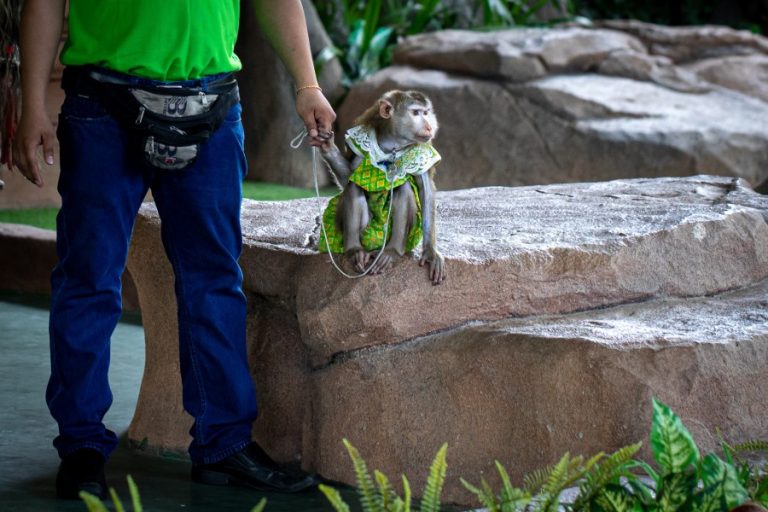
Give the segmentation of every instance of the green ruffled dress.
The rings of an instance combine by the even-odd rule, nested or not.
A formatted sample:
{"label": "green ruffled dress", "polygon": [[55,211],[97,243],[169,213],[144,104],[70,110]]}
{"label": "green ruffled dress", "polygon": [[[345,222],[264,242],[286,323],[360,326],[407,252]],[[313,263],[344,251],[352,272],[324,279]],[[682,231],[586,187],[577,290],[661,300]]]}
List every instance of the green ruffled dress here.
{"label": "green ruffled dress", "polygon": [[[421,207],[415,177],[426,172],[440,161],[441,157],[430,143],[415,144],[393,154],[385,154],[378,145],[374,130],[363,126],[356,126],[347,131],[345,138],[348,145],[354,153],[362,157],[362,161],[350,176],[349,180],[359,186],[365,191],[370,212],[370,222],[361,234],[361,244],[366,251],[374,251],[380,249],[385,245],[384,232],[389,210],[390,190],[406,183],[413,188],[417,206],[417,218],[408,235],[405,251],[410,251],[417,247],[422,238]],[[318,250],[322,252],[343,253],[343,233],[339,231],[337,222],[338,206],[341,193],[331,199],[324,212],[322,220],[327,236],[327,242],[321,231],[319,239]],[[390,218],[387,235],[391,234],[392,222]]]}

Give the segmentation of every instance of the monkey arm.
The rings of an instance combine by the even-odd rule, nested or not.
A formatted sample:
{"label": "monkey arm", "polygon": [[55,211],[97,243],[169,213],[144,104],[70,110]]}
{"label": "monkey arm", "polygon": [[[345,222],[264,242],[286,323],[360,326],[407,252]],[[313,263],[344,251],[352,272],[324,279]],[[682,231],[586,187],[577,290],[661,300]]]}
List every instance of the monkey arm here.
{"label": "monkey arm", "polygon": [[347,182],[354,168],[346,157],[342,153],[332,140],[329,147],[321,147],[323,159],[325,160],[336,180],[338,185],[342,188]]}
{"label": "monkey arm", "polygon": [[436,214],[435,187],[433,178],[434,174],[434,167],[428,171],[416,176],[416,181],[418,189],[422,212],[422,228],[423,232],[422,251],[420,265],[429,264],[430,272],[430,278],[434,284],[440,284],[446,278],[444,259],[437,249],[436,236]]}

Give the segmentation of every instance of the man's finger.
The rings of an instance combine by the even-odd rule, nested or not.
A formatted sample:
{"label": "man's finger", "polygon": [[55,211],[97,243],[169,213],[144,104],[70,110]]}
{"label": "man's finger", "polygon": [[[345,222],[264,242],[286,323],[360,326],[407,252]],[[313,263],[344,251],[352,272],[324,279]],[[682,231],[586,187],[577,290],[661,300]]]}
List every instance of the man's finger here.
{"label": "man's finger", "polygon": [[47,165],[54,165],[54,141],[55,139],[53,133],[48,132],[44,132],[42,136],[42,141],[44,158]]}

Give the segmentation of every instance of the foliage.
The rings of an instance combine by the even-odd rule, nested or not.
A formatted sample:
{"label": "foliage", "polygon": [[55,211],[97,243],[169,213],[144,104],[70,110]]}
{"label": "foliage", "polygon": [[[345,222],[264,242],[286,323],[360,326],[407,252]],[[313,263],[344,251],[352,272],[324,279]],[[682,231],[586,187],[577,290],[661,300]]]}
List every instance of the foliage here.
{"label": "foliage", "polygon": [[[108,512],[108,509],[98,497],[86,492],[80,491],[80,497],[85,503],[89,512]],[[137,486],[131,476],[128,474],[127,479],[133,510],[135,512],[142,512],[143,508]],[[110,488],[109,492],[116,512],[125,512],[125,509],[114,488]]]}
{"label": "foliage", "polygon": [[[463,480],[464,486],[478,497],[481,504],[491,512],[556,512],[561,508],[569,512],[671,512],[675,511],[706,512],[726,512],[750,500],[764,506],[768,505],[768,466],[758,467],[739,457],[742,453],[753,452],[768,453],[768,442],[756,441],[733,446],[722,443],[725,460],[712,453],[702,457],[692,437],[679,418],[664,404],[654,399],[650,443],[657,470],[643,462],[632,459],[641,447],[639,443],[622,448],[609,456],[600,453],[587,460],[566,453],[556,465],[527,475],[523,489],[512,486],[506,471],[500,463],[495,462],[503,485],[498,496],[484,479],[479,488]],[[578,494],[572,503],[560,503],[560,497],[565,489],[578,486]]]}
{"label": "foliage", "polygon": [[[366,463],[357,449],[346,438],[342,441],[352,460],[357,483],[357,491],[363,512],[410,512],[412,498],[410,485],[406,477],[402,475],[403,495],[402,499],[397,493],[386,476],[378,470],[374,470],[374,478],[371,477]],[[440,512],[440,495],[445,481],[447,466],[446,460],[447,448],[447,442],[438,451],[431,465],[419,509],[422,512]],[[350,508],[337,490],[321,483],[319,488],[337,512],[349,512]]]}
{"label": "foliage", "polygon": [[475,0],[467,11],[455,2],[442,2],[438,0],[335,0],[314,2],[318,12],[333,42],[334,47],[321,50],[315,59],[317,69],[334,57],[339,57],[345,73],[344,85],[348,86],[355,82],[363,79],[391,62],[393,50],[399,39],[406,36],[443,29],[458,28],[488,29],[536,24],[534,18],[536,13],[549,4],[557,4],[559,0]]}
{"label": "foliage", "polygon": [[[89,512],[109,512],[109,510],[103,502],[98,497],[86,492],[80,492],[80,498],[84,501]],[[143,509],[138,489],[132,477],[128,474],[127,479],[132,504],[133,512],[142,512]],[[125,512],[125,508],[113,487],[108,490],[111,497],[115,512]],[[262,498],[257,505],[252,508],[250,512],[263,512],[266,506],[267,498]]]}

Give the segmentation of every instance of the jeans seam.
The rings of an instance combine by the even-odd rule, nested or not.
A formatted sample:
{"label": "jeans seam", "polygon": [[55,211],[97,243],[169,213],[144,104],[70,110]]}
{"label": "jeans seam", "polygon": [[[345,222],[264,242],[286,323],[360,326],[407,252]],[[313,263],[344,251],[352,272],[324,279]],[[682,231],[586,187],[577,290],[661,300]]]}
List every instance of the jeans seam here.
{"label": "jeans seam", "polygon": [[[204,416],[207,406],[207,401],[198,366],[195,347],[189,328],[189,320],[190,316],[186,306],[186,301],[184,301],[184,305],[178,304],[180,315],[184,317],[184,333],[188,340],[187,347],[189,354],[190,362],[200,398],[201,410],[199,416]],[[176,244],[169,239],[168,240],[169,249],[168,252],[172,260],[173,266],[177,269],[178,275],[179,296],[186,296],[184,288],[183,270],[177,252]],[[202,436],[203,429],[197,417],[195,417],[195,440],[199,441]],[[179,331],[181,332],[183,326],[179,325]],[[176,298],[178,303],[179,297]]]}

